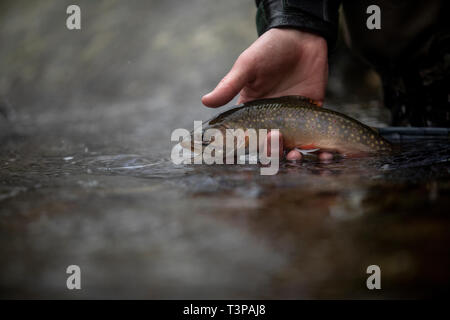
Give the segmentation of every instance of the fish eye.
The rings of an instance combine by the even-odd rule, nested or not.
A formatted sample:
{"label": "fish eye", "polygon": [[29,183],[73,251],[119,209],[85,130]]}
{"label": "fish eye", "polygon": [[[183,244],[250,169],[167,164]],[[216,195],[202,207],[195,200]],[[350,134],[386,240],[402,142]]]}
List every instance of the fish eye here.
{"label": "fish eye", "polygon": [[216,137],[213,135],[208,137],[204,134],[203,133],[202,140],[202,145],[204,145],[205,146],[215,142]]}

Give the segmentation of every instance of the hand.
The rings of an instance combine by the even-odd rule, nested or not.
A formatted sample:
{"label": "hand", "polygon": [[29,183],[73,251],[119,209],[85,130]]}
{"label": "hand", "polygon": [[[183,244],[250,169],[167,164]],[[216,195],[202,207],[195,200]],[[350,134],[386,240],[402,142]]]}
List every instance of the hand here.
{"label": "hand", "polygon": [[[325,91],[328,75],[327,44],[324,38],[310,33],[292,29],[278,29],[274,28],[267,31],[239,56],[229,73],[223,78],[214,90],[202,98],[203,104],[209,107],[218,107],[227,103],[240,93],[239,103],[257,99],[290,95],[300,95],[308,97],[322,104],[324,99]],[[287,155],[288,160],[301,160],[301,155],[297,150],[292,150]]]}

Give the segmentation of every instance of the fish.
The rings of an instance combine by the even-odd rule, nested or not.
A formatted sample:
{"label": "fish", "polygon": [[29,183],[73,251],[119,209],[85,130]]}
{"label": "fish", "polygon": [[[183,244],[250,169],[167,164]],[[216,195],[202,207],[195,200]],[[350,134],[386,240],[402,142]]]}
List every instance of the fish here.
{"label": "fish", "polygon": [[[209,129],[219,129],[225,137],[226,129],[241,129],[245,131],[250,128],[257,130],[262,129],[272,130],[277,129],[281,132],[283,139],[283,148],[287,150],[296,149],[302,153],[307,152],[321,151],[336,152],[343,156],[357,156],[378,153],[392,152],[392,144],[380,135],[376,129],[368,126],[342,113],[319,106],[314,100],[301,96],[284,96],[275,98],[268,98],[250,101],[236,106],[213,117],[202,126],[203,132]],[[193,132],[189,138],[182,146],[186,148],[193,149]],[[210,142],[203,140],[201,144],[206,145]]]}

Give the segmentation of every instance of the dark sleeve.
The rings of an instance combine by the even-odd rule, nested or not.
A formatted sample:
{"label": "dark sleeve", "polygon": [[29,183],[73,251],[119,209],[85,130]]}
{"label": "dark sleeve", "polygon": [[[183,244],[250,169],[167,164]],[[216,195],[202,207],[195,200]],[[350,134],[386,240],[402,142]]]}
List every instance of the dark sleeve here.
{"label": "dark sleeve", "polygon": [[256,0],[256,4],[258,8],[256,20],[258,35],[262,35],[266,31],[272,28],[294,28],[314,33],[324,37],[327,41],[329,49],[333,48],[336,42],[338,26],[338,9],[342,0]]}

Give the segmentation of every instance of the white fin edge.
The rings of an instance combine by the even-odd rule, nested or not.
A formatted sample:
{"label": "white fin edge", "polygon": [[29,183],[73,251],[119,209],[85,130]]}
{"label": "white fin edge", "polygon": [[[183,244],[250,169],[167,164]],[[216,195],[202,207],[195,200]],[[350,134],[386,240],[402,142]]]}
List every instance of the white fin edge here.
{"label": "white fin edge", "polygon": [[303,149],[295,148],[293,149],[299,152],[303,155],[307,155],[307,154],[315,152],[319,150],[320,150],[320,148],[314,149]]}

